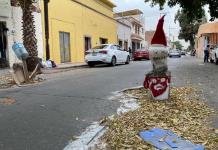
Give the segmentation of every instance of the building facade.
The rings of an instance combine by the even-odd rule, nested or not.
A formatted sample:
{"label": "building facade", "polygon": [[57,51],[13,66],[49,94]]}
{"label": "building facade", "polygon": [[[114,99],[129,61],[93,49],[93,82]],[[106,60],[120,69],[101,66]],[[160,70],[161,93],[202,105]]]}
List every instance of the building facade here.
{"label": "building facade", "polygon": [[[113,8],[116,6],[108,0],[53,0],[48,3],[48,20],[49,40],[48,39],[49,49],[47,44],[46,46],[45,25],[45,20],[43,20],[44,42],[44,54],[50,54],[50,59],[54,61],[58,64],[63,63],[77,63],[84,62],[85,53],[88,49],[92,47],[100,44],[113,43],[117,42],[116,22],[113,17]],[[46,14],[44,12],[45,6],[43,2],[41,3],[43,11],[42,17],[44,18]]]}
{"label": "building facade", "polygon": [[131,26],[131,47],[133,53],[136,49],[139,49],[146,46],[145,39],[144,40],[145,32],[144,28],[145,24],[143,14],[143,12],[142,11],[138,9],[133,9],[135,10],[131,10],[117,13],[113,16],[118,20],[126,24],[130,24]]}
{"label": "building facade", "polygon": [[[15,7],[15,3],[12,3],[15,1],[9,0],[0,0],[0,68],[3,68],[8,67],[13,65],[13,63],[19,62],[12,49],[12,45],[16,42],[23,43],[22,36],[22,11],[20,7],[19,6]],[[38,42],[37,42],[39,57],[42,58],[43,56],[43,48],[42,33],[42,29],[41,14],[38,12],[33,12],[35,22],[36,30],[36,37]]]}
{"label": "building facade", "polygon": [[125,50],[129,50],[129,49],[131,46],[131,24],[127,24],[118,20],[117,21],[117,30],[118,44]]}
{"label": "building facade", "polygon": [[155,33],[155,31],[145,31],[145,40],[147,44],[147,47],[150,47],[152,39]]}
{"label": "building facade", "polygon": [[203,58],[204,54],[204,50],[208,44],[209,46],[210,44],[211,49],[212,48],[216,45],[218,44],[218,22],[214,22],[210,23],[207,23],[200,26],[198,32],[195,42],[195,46],[197,57]]}

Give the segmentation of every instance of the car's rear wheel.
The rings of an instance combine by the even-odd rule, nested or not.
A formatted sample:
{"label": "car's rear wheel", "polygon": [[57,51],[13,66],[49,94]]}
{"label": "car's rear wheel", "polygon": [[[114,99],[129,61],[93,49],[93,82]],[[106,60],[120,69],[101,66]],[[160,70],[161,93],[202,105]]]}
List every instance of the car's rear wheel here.
{"label": "car's rear wheel", "polygon": [[116,66],[116,58],[117,57],[113,56],[111,62],[110,66],[111,65],[112,66]]}
{"label": "car's rear wheel", "polygon": [[88,66],[90,67],[94,67],[95,65],[96,64],[92,62],[88,62]]}
{"label": "car's rear wheel", "polygon": [[130,62],[130,56],[127,56],[127,58],[125,64],[129,64]]}

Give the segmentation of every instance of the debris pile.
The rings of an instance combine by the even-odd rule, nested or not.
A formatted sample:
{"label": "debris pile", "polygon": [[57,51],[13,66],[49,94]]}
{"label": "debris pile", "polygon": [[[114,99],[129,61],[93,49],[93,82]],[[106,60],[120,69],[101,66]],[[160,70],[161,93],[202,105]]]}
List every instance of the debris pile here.
{"label": "debris pile", "polygon": [[200,144],[204,145],[206,149],[212,150],[218,148],[218,135],[215,129],[209,127],[208,117],[216,113],[200,100],[196,89],[192,87],[184,87],[180,88],[171,88],[171,98],[167,101],[156,101],[149,99],[149,94],[144,88],[129,90],[125,91],[126,94],[130,94],[137,97],[139,103],[141,107],[139,109],[132,111],[126,113],[121,116],[119,116],[111,121],[107,122],[109,129],[106,133],[102,138],[102,142],[107,143],[107,149],[148,149],[150,150],[155,149],[153,146],[143,141],[139,136],[139,132],[143,130],[148,130],[154,128],[158,128],[167,129],[172,131],[183,138],[191,141],[196,144]]}
{"label": "debris pile", "polygon": [[0,75],[0,89],[8,88],[14,85],[15,83],[11,74],[10,73],[7,73]]}
{"label": "debris pile", "polygon": [[13,99],[8,97],[4,98],[0,98],[0,104],[5,105],[11,105],[17,102]]}

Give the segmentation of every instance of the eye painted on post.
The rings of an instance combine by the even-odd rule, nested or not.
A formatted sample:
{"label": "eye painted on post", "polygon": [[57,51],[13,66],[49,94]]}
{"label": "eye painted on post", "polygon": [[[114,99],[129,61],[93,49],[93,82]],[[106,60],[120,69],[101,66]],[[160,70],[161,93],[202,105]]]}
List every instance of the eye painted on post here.
{"label": "eye painted on post", "polygon": [[157,82],[157,80],[156,79],[152,79],[152,83],[156,84]]}
{"label": "eye painted on post", "polygon": [[165,82],[167,80],[165,78],[161,78],[161,82]]}

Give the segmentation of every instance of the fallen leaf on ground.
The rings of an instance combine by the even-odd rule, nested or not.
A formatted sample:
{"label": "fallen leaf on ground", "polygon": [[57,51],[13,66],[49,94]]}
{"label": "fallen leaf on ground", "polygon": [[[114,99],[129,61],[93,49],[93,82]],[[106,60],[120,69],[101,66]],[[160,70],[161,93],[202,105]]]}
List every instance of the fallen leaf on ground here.
{"label": "fallen leaf on ground", "polygon": [[210,115],[214,114],[214,110],[210,109],[206,104],[199,100],[199,93],[195,88],[191,87],[184,87],[180,88],[171,88],[171,96],[169,100],[165,101],[155,101],[151,99],[148,93],[144,88],[129,90],[125,91],[126,94],[130,94],[134,96],[138,97],[138,102],[141,107],[134,111],[128,112],[120,116],[117,116],[114,120],[107,122],[109,129],[106,133],[102,138],[102,142],[105,142],[107,145],[107,149],[111,150],[118,149],[146,149],[150,150],[155,149],[152,145],[143,141],[139,136],[139,132],[143,130],[147,130],[151,129],[155,127],[159,128],[168,129],[172,131],[178,135],[196,144],[201,144],[205,145],[206,149],[211,150],[218,149],[218,138],[216,133],[214,132],[215,130],[210,127],[207,120]]}
{"label": "fallen leaf on ground", "polygon": [[0,104],[7,105],[11,105],[15,103],[16,101],[14,99],[6,97],[7,98],[0,98]]}

